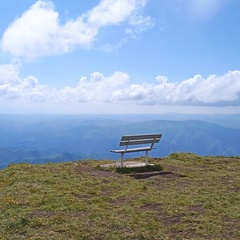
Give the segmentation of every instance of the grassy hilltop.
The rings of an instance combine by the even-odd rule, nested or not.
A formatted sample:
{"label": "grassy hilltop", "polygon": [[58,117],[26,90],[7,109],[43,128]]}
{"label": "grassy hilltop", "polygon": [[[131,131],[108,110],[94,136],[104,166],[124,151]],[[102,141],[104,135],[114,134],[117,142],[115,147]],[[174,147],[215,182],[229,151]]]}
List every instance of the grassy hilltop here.
{"label": "grassy hilltop", "polygon": [[14,164],[5,169],[0,171],[0,239],[107,239],[150,239],[240,239],[240,157],[202,157],[189,153],[175,153],[165,158],[157,159],[150,159],[150,163],[160,164],[164,170],[152,172],[120,174],[113,171],[104,171],[98,166],[112,161],[84,161],[36,165],[26,164]]}

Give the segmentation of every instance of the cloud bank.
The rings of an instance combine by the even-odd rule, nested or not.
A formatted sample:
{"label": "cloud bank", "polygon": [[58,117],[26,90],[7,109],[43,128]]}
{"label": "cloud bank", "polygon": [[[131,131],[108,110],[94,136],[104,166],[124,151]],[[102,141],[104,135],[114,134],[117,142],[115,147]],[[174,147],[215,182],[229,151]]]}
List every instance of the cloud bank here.
{"label": "cloud bank", "polygon": [[[91,48],[98,38],[101,32],[106,30],[107,27],[112,26],[125,28],[125,37],[121,39],[119,45],[126,42],[126,38],[135,38],[141,33],[148,29],[154,27],[154,20],[149,16],[142,16],[141,13],[149,0],[101,0],[97,6],[75,19],[70,19],[63,24],[59,14],[55,9],[54,5],[51,1],[43,0],[39,0],[18,18],[13,21],[3,34],[0,49],[4,52],[9,53],[14,57],[22,58],[32,60],[43,57],[67,53],[73,51],[75,47],[87,48]],[[226,0],[165,0],[172,10],[174,8],[182,15],[186,15],[193,20],[205,20],[217,13]],[[101,48],[111,52],[114,46],[110,43],[104,43]]]}
{"label": "cloud bank", "polygon": [[59,13],[55,11],[53,3],[50,1],[39,0],[28,10],[20,17],[13,22],[4,33],[2,39],[1,46],[2,51],[10,54],[15,57],[31,60],[42,57],[66,53],[71,51],[78,46],[85,48],[89,48],[97,38],[101,30],[109,26],[118,26],[124,23],[127,25],[126,31],[129,35],[134,36],[138,33],[143,31],[148,28],[153,26],[150,16],[144,17],[139,14],[147,2],[146,0],[101,0],[97,6],[76,19],[69,20],[63,24],[60,23],[60,18]]}
{"label": "cloud bank", "polygon": [[67,105],[88,103],[132,104],[141,106],[152,105],[194,106],[240,106],[240,71],[232,71],[220,76],[214,75],[204,78],[200,75],[196,75],[193,77],[182,81],[178,83],[170,83],[167,77],[161,75],[157,76],[154,83],[147,83],[137,84],[133,83],[128,74],[123,72],[117,71],[109,76],[105,76],[101,73],[97,72],[92,73],[89,78],[82,77],[76,86],[67,86],[63,88],[54,88],[45,84],[41,84],[37,77],[31,76],[21,79],[19,76],[21,65],[17,59],[9,64],[0,65],[0,103],[2,106],[6,103],[16,103],[21,108],[21,103],[39,103],[50,104]]}

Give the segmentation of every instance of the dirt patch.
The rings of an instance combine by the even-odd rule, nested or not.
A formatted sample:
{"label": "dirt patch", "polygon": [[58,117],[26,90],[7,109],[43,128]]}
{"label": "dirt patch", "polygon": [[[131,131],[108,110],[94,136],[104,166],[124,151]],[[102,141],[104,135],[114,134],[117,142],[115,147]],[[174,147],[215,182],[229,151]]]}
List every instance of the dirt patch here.
{"label": "dirt patch", "polygon": [[181,214],[181,215],[168,216],[163,210],[162,207],[162,205],[157,203],[149,203],[151,204],[146,204],[142,206],[142,209],[147,210],[151,210],[156,212],[156,218],[163,223],[163,224],[167,226],[171,226],[180,222],[182,217],[185,216]]}
{"label": "dirt patch", "polygon": [[236,238],[240,239],[240,233],[239,231],[240,227],[240,223],[239,219],[231,219],[227,217],[224,220],[225,224],[224,231],[223,236],[224,234],[225,239],[238,239]]}
{"label": "dirt patch", "polygon": [[128,205],[134,202],[135,200],[135,198],[131,197],[122,197],[109,201],[109,204],[116,206],[119,205]]}
{"label": "dirt patch", "polygon": [[74,172],[75,174],[84,175],[84,174],[90,176],[102,177],[104,178],[109,177],[113,178],[118,176],[115,173],[102,170],[100,170],[87,163],[81,163],[83,164],[79,164],[74,168]]}
{"label": "dirt patch", "polygon": [[88,171],[88,174],[92,176],[101,177],[105,177],[103,178],[108,177],[114,178],[112,177],[117,177],[115,173],[110,172],[102,170],[93,169],[90,171]]}
{"label": "dirt patch", "polygon": [[199,204],[199,205],[190,206],[189,209],[189,211],[194,212],[201,214],[204,212],[205,212],[205,210],[203,205]]}
{"label": "dirt patch", "polygon": [[181,222],[181,218],[184,216],[182,215],[169,216],[163,215],[158,215],[157,217],[164,225],[172,227],[172,225],[177,224]]}
{"label": "dirt patch", "polygon": [[146,204],[142,206],[142,209],[147,210],[152,210],[163,213],[162,210],[162,205],[157,203],[149,203],[151,204]]}
{"label": "dirt patch", "polygon": [[50,211],[45,211],[37,210],[35,211],[28,215],[30,216],[27,216],[31,219],[35,217],[42,218],[48,218],[54,215],[54,213]]}

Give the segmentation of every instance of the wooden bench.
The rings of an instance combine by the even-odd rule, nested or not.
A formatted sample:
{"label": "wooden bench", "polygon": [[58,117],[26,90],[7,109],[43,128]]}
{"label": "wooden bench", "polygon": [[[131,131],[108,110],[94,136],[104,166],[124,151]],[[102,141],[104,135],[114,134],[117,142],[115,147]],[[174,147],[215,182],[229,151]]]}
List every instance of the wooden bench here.
{"label": "wooden bench", "polygon": [[[121,167],[123,167],[123,158],[125,153],[137,152],[144,151],[146,152],[146,158],[145,156],[146,164],[147,166],[148,164],[148,152],[152,150],[153,149],[155,149],[154,144],[159,142],[161,138],[162,134],[146,134],[142,135],[130,135],[122,136],[119,146],[125,146],[125,148],[116,150],[111,150],[111,152],[118,153],[122,154],[121,155]],[[142,145],[139,147],[135,147],[133,146],[137,146]],[[130,145],[130,149],[129,147]]]}

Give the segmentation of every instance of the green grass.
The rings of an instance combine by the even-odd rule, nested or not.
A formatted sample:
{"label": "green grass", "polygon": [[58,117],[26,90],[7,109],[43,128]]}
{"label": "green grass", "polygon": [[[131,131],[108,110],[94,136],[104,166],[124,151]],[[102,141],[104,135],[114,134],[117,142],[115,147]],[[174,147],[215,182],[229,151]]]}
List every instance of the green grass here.
{"label": "green grass", "polygon": [[[240,157],[202,157],[189,153],[175,153],[165,158],[149,159],[149,162],[162,167],[162,171],[155,171],[151,176],[146,173],[145,178],[136,179],[132,173],[126,174],[121,174],[114,171],[105,171],[99,168],[99,164],[111,163],[111,161],[98,161],[94,160],[40,165],[22,164],[14,164],[5,169],[0,171],[0,239],[107,239],[150,239],[240,239]],[[154,169],[144,169],[149,172]]]}

